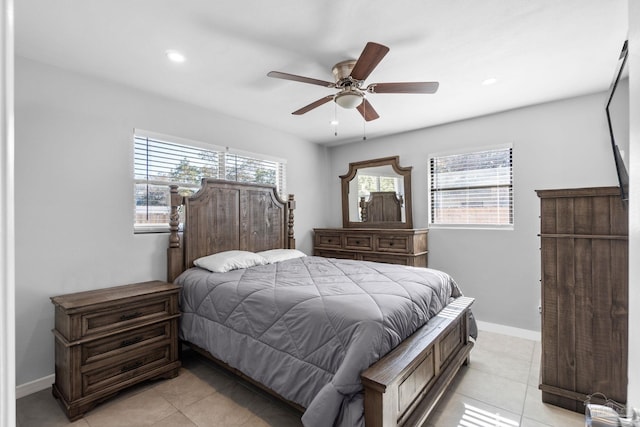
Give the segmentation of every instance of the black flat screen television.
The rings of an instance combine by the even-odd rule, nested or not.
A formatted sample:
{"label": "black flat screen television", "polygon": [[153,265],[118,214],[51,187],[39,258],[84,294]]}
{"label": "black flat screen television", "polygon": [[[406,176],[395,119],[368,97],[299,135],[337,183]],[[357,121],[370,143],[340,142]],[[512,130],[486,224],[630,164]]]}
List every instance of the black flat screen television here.
{"label": "black flat screen television", "polygon": [[621,194],[622,200],[628,200],[629,186],[628,166],[629,162],[629,82],[627,65],[628,47],[628,41],[625,41],[616,66],[613,80],[610,86],[605,109],[608,123],[611,143]]}

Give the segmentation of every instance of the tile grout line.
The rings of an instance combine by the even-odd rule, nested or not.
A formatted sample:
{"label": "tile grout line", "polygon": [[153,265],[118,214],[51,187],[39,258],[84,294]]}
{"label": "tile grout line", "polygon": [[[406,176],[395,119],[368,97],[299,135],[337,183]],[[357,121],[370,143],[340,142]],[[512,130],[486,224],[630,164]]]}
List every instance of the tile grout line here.
{"label": "tile grout line", "polygon": [[522,405],[520,420],[520,425],[522,425],[524,420],[524,414],[526,406],[527,398],[529,394],[529,379],[531,378],[531,374],[533,369],[533,365],[534,361],[533,361],[536,351],[535,342],[530,357],[529,369],[527,377],[527,384],[526,386],[524,399]]}

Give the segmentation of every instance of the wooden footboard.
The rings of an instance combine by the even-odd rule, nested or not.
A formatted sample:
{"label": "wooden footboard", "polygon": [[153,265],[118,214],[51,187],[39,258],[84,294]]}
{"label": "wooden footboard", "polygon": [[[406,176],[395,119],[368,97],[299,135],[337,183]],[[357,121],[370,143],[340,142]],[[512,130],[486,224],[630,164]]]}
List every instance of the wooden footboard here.
{"label": "wooden footboard", "polygon": [[461,366],[466,363],[473,344],[469,339],[470,306],[474,303],[474,298],[460,297],[447,306],[444,310],[388,354],[364,372],[361,377],[364,388],[365,422],[366,427],[414,426],[421,425],[432,411],[452,381]]}
{"label": "wooden footboard", "polygon": [[[460,367],[468,361],[469,354],[474,344],[469,339],[470,306],[474,303],[474,298],[460,297],[450,304],[440,313],[384,357],[362,373],[361,377],[364,389],[365,427],[413,426],[421,425],[432,411],[453,380]],[[283,401],[302,413],[304,408],[286,399],[267,387],[259,383],[214,357],[205,350],[193,344],[185,342],[197,352]]]}

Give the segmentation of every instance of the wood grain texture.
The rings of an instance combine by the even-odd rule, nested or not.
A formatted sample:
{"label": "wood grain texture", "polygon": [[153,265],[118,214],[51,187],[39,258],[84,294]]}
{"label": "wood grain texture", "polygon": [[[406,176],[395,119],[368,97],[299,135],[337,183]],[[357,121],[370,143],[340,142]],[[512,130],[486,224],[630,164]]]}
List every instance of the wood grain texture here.
{"label": "wood grain texture", "polygon": [[403,202],[402,197],[399,198],[395,192],[391,191],[383,192],[371,192],[368,199],[361,197],[360,204],[362,222],[398,222],[402,221],[402,210]]}
{"label": "wood grain texture", "polygon": [[422,267],[427,267],[428,261],[428,229],[347,229],[341,228],[331,229],[314,229],[314,255],[346,259],[352,259]]}
{"label": "wood grain texture", "polygon": [[619,189],[614,187],[537,191],[541,201],[541,250],[542,272],[542,356],[540,388],[543,392],[543,401],[582,413],[587,395],[599,392],[620,403],[626,403],[627,376],[628,292],[628,221],[626,208],[619,196]]}
{"label": "wood grain texture", "polygon": [[272,249],[287,248],[295,248],[293,213],[295,202],[293,195],[289,195],[288,201],[281,200],[277,194],[275,186],[244,183],[204,178],[201,187],[193,196],[182,198],[172,197],[172,203],[179,203],[184,211],[184,223],[182,235],[172,228],[167,255],[167,280],[171,282],[181,273],[192,266],[195,259],[223,251],[234,250],[243,250],[255,252]]}
{"label": "wood grain texture", "polygon": [[473,346],[468,334],[470,309],[474,299],[461,296],[416,332],[379,361],[363,372],[361,377],[365,391],[365,424],[384,427],[406,425],[421,425],[429,415],[463,363],[466,361]]}
{"label": "wood grain texture", "polygon": [[55,309],[55,382],[52,388],[53,394],[60,402],[66,414],[71,421],[78,419],[99,402],[130,386],[151,378],[175,377],[180,367],[178,356],[178,297],[179,287],[165,282],[153,281],[51,297]]}

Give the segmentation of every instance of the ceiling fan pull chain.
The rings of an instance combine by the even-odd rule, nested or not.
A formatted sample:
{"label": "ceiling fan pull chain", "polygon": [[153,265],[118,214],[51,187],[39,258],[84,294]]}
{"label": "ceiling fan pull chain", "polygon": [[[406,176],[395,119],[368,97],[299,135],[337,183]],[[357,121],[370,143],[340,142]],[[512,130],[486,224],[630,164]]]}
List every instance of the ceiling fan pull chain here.
{"label": "ceiling fan pull chain", "polygon": [[334,119],[332,123],[334,126],[334,136],[337,137],[338,135],[338,126],[339,122],[337,116],[337,105],[334,101]]}
{"label": "ceiling fan pull chain", "polygon": [[366,108],[367,104],[365,103],[363,103],[363,115],[362,113],[363,119],[363,140],[366,140],[366,121],[367,123],[366,116]]}

